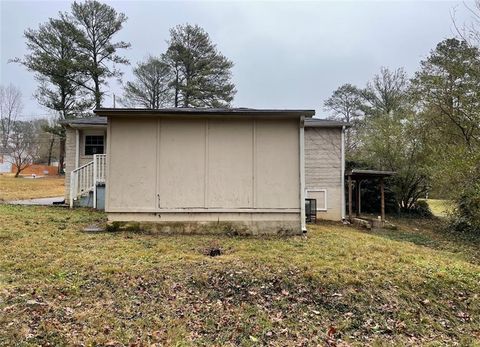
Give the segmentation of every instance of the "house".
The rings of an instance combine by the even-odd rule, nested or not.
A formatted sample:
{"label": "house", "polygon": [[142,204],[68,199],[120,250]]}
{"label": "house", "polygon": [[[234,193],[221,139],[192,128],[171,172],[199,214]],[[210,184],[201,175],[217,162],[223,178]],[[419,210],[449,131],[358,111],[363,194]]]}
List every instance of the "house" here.
{"label": "house", "polygon": [[10,173],[12,169],[11,158],[8,154],[9,153],[3,153],[0,149],[0,174],[6,173]]}
{"label": "house", "polygon": [[[110,222],[124,223],[141,222],[163,229],[184,232],[200,230],[226,229],[246,233],[298,234],[305,230],[305,194],[323,200],[318,206],[318,217],[338,220],[343,217],[343,145],[343,123],[310,119],[315,113],[311,110],[282,110],[238,108],[226,109],[181,108],[156,110],[155,109],[95,109],[96,118],[66,120],[66,200],[73,205],[88,205],[98,208],[104,207]],[[305,160],[321,160],[320,164],[305,163]]]}

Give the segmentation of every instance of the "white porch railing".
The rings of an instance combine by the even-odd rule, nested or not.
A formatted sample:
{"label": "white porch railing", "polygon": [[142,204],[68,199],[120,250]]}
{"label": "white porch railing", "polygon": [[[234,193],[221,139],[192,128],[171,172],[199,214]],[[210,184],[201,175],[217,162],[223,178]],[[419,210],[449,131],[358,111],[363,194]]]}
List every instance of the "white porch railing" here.
{"label": "white porch railing", "polygon": [[105,183],[106,179],[106,154],[98,154],[94,156],[94,160],[84,165],[77,168],[71,172],[70,181],[70,207],[73,207],[73,202],[79,197],[93,190],[93,207],[96,208],[96,187],[98,183]]}
{"label": "white porch railing", "polygon": [[98,154],[94,155],[94,176],[97,184],[98,183],[105,183],[106,177],[106,154]]}

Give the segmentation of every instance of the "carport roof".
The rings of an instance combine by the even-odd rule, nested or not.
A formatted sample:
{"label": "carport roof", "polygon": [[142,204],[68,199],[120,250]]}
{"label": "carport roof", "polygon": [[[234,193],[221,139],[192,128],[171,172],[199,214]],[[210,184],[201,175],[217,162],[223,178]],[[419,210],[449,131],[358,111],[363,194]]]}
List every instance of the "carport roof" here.
{"label": "carport roof", "polygon": [[396,171],[372,170],[357,169],[353,169],[348,171],[344,174],[348,177],[350,177],[353,179],[361,179],[376,178],[380,178],[392,176],[396,174]]}

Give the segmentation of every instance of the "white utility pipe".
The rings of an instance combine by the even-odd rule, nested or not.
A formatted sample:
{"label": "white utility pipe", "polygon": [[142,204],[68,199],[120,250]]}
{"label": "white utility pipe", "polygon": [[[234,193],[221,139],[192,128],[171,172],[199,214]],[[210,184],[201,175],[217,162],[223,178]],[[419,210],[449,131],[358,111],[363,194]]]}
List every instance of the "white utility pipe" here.
{"label": "white utility pipe", "polygon": [[346,212],[345,210],[346,206],[345,201],[345,130],[345,126],[342,126],[341,135],[341,204],[342,204],[341,208],[342,220],[345,220],[345,216]]}
{"label": "white utility pipe", "polygon": [[303,233],[307,232],[306,225],[305,199],[305,162],[304,155],[305,157],[304,148],[305,145],[304,140],[304,121],[305,117],[301,115],[300,120],[299,140],[300,152],[300,158],[299,162],[300,162],[300,196],[301,228]]}

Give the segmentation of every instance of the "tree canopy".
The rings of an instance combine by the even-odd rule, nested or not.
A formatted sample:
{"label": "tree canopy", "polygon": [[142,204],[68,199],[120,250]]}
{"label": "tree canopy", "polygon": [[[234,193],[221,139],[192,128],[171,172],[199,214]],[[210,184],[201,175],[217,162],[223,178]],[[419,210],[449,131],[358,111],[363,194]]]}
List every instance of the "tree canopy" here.
{"label": "tree canopy", "polygon": [[128,64],[128,60],[117,53],[119,49],[125,49],[130,47],[130,43],[119,41],[114,42],[114,37],[122,28],[127,19],[124,13],[118,13],[115,9],[108,5],[95,0],[87,0],[84,2],[74,2],[72,5],[72,14],[63,16],[70,19],[75,26],[76,31],[75,38],[78,49],[80,59],[78,59],[78,69],[88,76],[93,85],[86,83],[81,79],[76,82],[80,85],[93,93],[96,107],[101,107],[102,100],[105,93],[101,87],[106,84],[108,78],[117,77],[121,76],[121,72],[115,65]]}
{"label": "tree canopy", "polygon": [[206,31],[197,25],[186,24],[174,27],[170,31],[169,47],[163,57],[164,61],[171,67],[173,77],[171,83],[174,99],[172,104],[176,107],[228,107],[233,99],[236,92],[235,87],[231,80],[233,63],[218,51]]}
{"label": "tree canopy", "polygon": [[133,72],[135,79],[126,83],[122,100],[122,103],[128,106],[139,106],[145,108],[157,109],[163,107],[171,105],[172,97],[170,84],[172,75],[169,66],[158,58],[150,57],[144,62],[138,63]]}
{"label": "tree canopy", "polygon": [[330,117],[350,122],[353,127],[347,135],[347,156],[362,167],[397,171],[389,187],[394,194],[398,209],[404,211],[413,211],[417,209],[418,199],[430,192],[455,201],[457,207],[452,219],[454,227],[459,230],[480,230],[480,186],[477,179],[480,175],[480,51],[476,46],[456,37],[441,41],[425,60],[421,61],[420,68],[410,80],[403,69],[391,70],[384,68],[363,88],[347,84],[340,86],[325,103],[325,108],[331,112]]}

